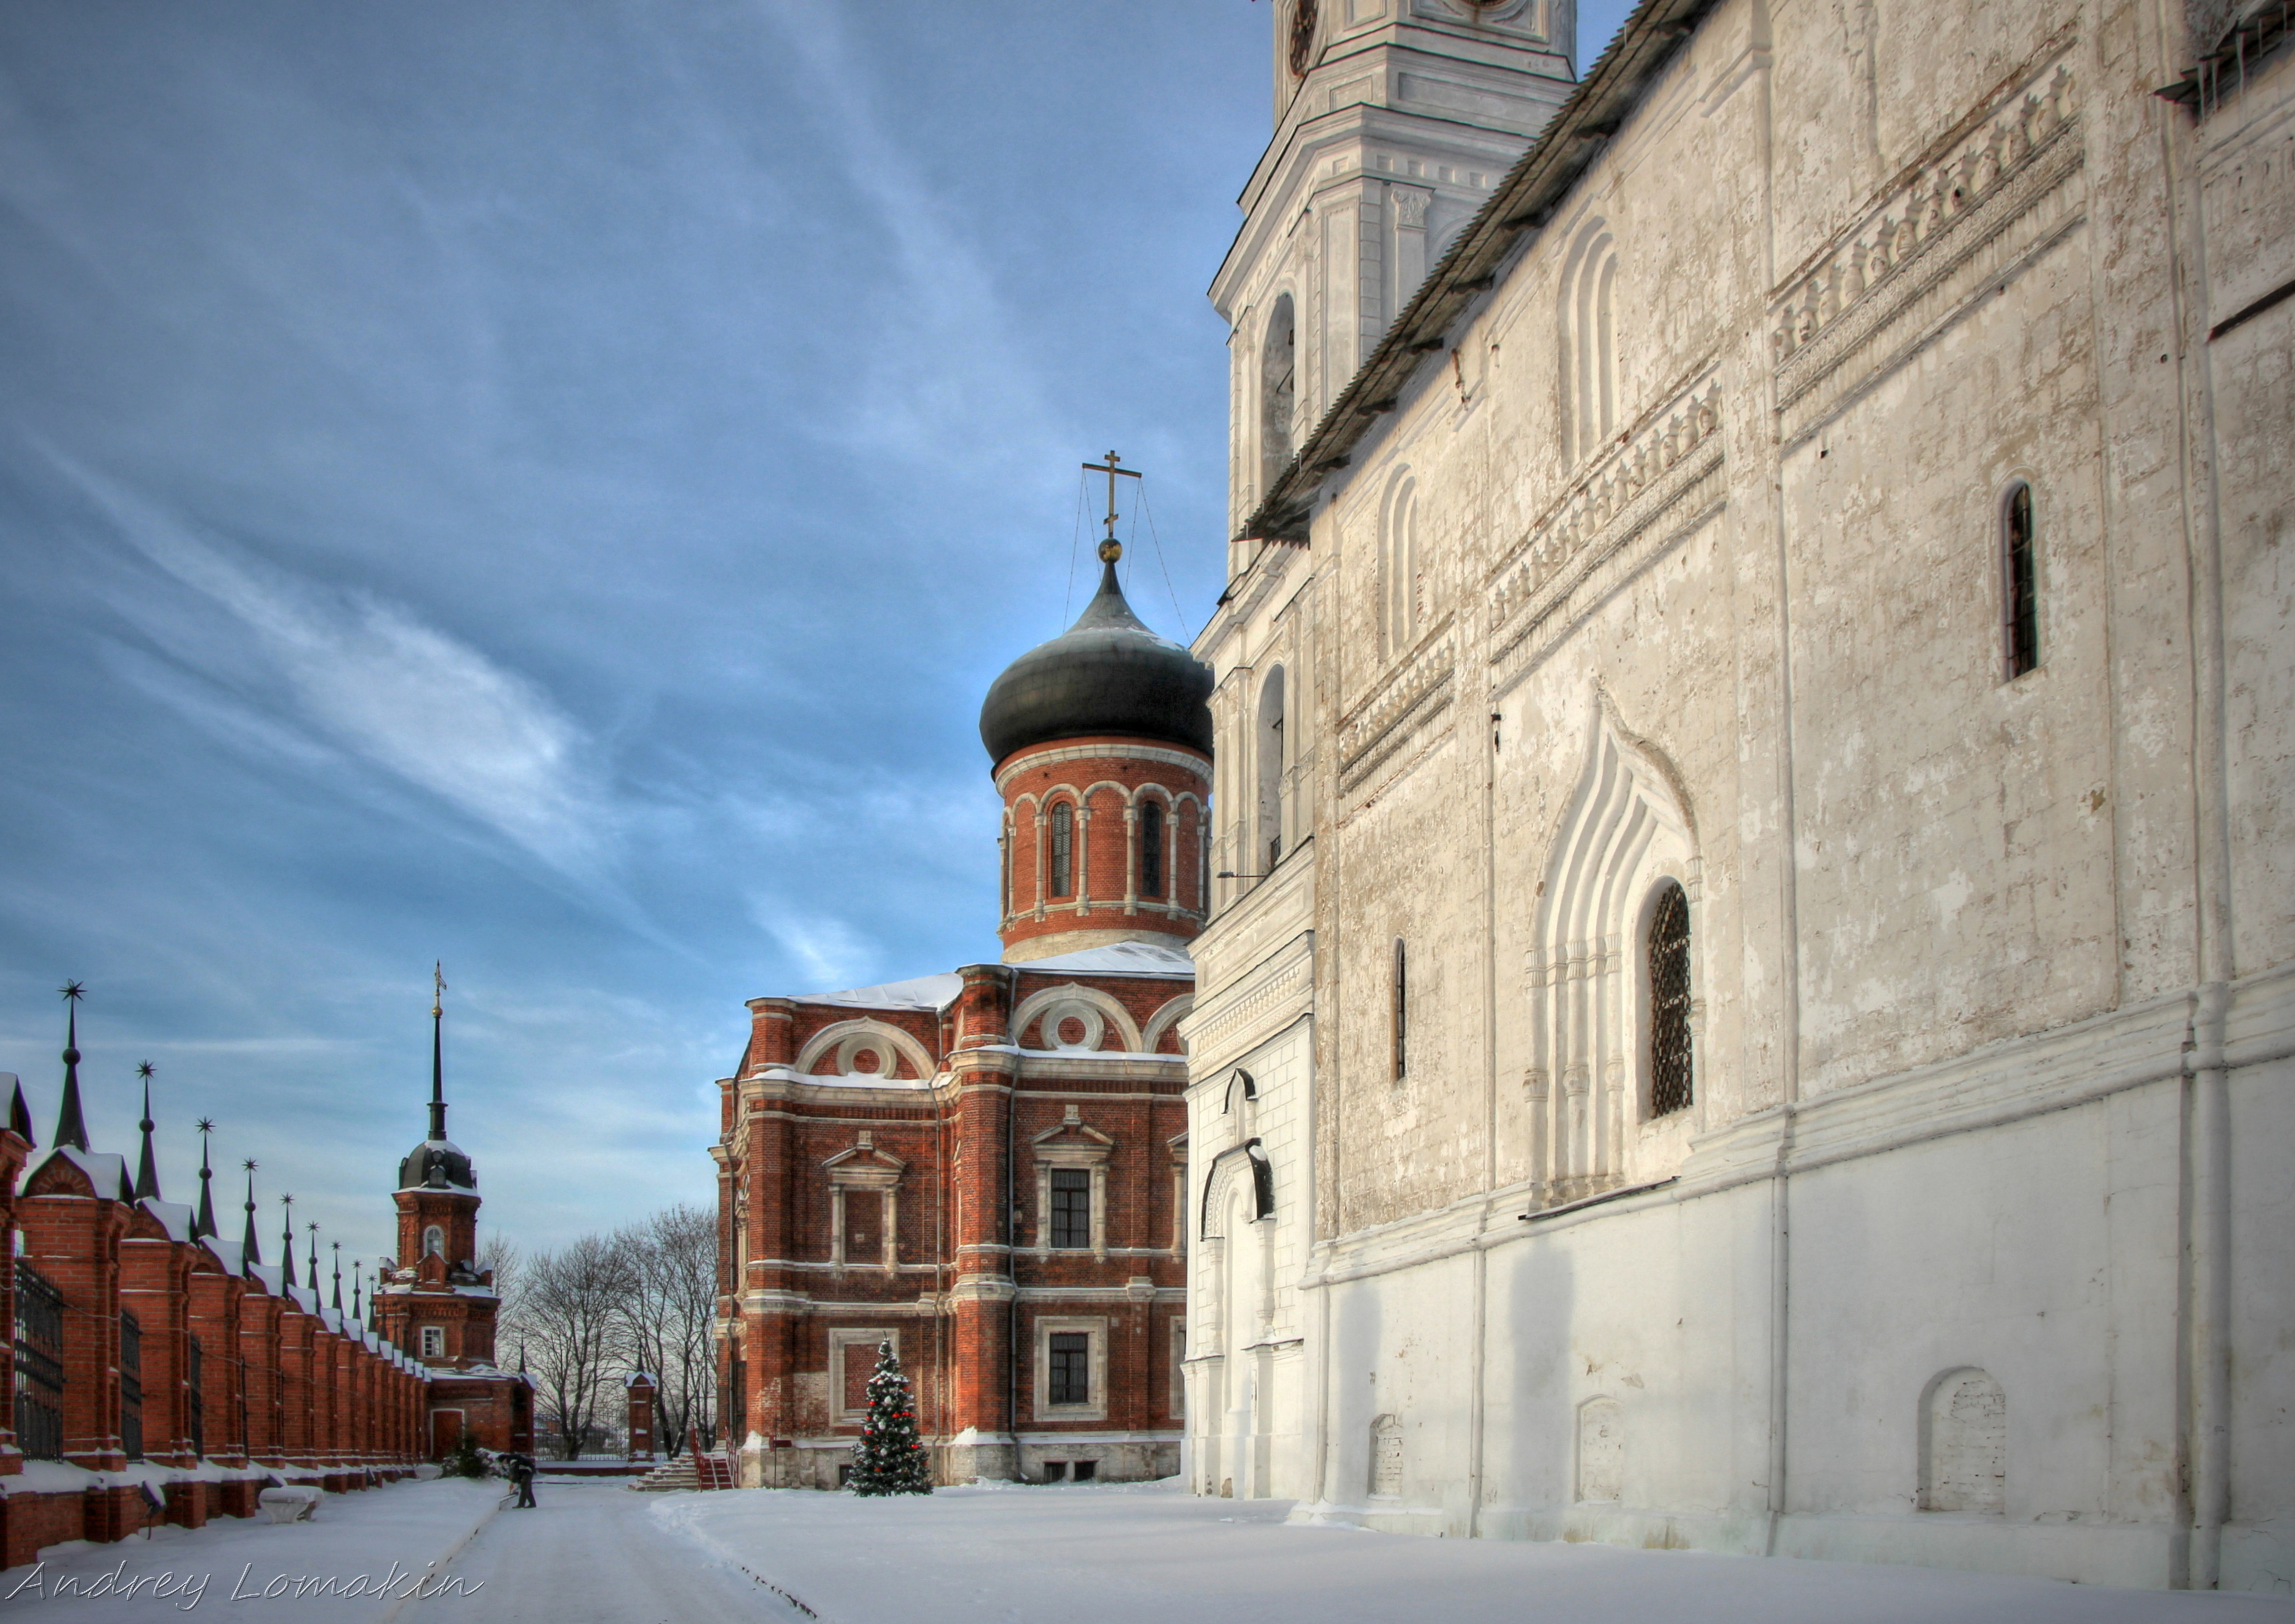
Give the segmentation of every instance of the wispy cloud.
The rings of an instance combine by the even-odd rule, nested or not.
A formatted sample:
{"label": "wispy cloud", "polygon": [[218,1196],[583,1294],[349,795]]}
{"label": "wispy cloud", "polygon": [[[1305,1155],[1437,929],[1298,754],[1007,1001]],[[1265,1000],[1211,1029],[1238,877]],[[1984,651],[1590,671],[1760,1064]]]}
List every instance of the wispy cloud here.
{"label": "wispy cloud", "polygon": [[866,983],[881,956],[878,945],[844,920],[824,916],[792,917],[784,904],[772,898],[752,897],[751,917],[773,937],[806,983],[799,991],[808,992],[834,991]]}
{"label": "wispy cloud", "polygon": [[920,456],[960,457],[976,468],[1024,464],[1049,428],[1042,379],[1018,362],[1023,347],[1012,342],[1013,315],[981,245],[960,228],[945,193],[933,186],[878,108],[881,87],[855,59],[844,20],[831,9],[767,2],[761,12],[789,46],[801,69],[791,84],[815,104],[817,120],[836,133],[821,151],[840,159],[845,176],[894,250],[877,269],[886,283],[876,292],[871,328],[863,328],[862,386],[839,420],[847,436],[879,452],[887,445]]}
{"label": "wispy cloud", "polygon": [[331,745],[437,796],[567,873],[592,874],[608,845],[612,820],[592,780],[585,733],[535,684],[370,592],[332,592],[233,549],[139,494],[58,454],[53,461],[104,511],[122,540],[227,619],[227,628],[200,627],[154,609],[147,600],[123,598],[118,605],[173,656],[205,679],[238,690],[238,706],[209,698],[184,707],[221,733],[275,739],[282,753],[318,763],[243,702],[270,700]]}

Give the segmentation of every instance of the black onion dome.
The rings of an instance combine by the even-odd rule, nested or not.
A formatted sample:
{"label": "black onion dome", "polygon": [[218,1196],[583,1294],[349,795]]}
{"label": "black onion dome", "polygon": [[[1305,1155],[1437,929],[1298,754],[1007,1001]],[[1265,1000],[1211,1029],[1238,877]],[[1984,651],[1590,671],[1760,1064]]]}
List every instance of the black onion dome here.
{"label": "black onion dome", "polygon": [[475,1171],[468,1155],[449,1141],[431,1138],[417,1146],[402,1162],[399,1188],[443,1187],[466,1192],[475,1190]]}
{"label": "black onion dome", "polygon": [[1185,648],[1153,633],[1129,608],[1111,563],[1105,565],[1099,591],[1069,631],[1020,657],[992,682],[981,710],[980,730],[984,744],[996,763],[1025,747],[1061,739],[1103,735],[1135,737],[1183,745],[1210,755],[1213,734],[1207,702],[1213,686],[1213,673]]}

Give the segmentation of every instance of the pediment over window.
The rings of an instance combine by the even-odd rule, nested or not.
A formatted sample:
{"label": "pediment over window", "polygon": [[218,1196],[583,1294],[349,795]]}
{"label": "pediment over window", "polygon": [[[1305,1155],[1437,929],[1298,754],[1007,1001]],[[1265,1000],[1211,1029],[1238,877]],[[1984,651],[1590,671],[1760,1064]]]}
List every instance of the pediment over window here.
{"label": "pediment over window", "polygon": [[1107,1162],[1116,1141],[1082,1122],[1079,1108],[1071,1105],[1063,1122],[1032,1137],[1030,1144],[1038,1163],[1049,1165],[1090,1166]]}
{"label": "pediment over window", "polygon": [[863,1130],[854,1146],[828,1159],[823,1164],[833,1184],[873,1187],[887,1187],[897,1183],[905,1171],[907,1163],[875,1147],[871,1131]]}

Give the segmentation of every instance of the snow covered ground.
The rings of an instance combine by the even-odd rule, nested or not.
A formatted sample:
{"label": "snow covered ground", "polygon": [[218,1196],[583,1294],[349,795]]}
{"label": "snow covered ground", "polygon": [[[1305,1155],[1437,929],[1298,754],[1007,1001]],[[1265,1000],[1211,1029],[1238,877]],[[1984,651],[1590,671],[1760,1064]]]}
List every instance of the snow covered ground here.
{"label": "snow covered ground", "polygon": [[[927,1498],[871,1500],[795,1490],[640,1496],[617,1484],[543,1481],[536,1511],[502,1511],[501,1486],[447,1480],[328,1498],[316,1522],[280,1527],[231,1520],[108,1546],[57,1546],[42,1565],[0,1572],[0,1615],[112,1624],[172,1618],[310,1624],[407,1624],[451,1620],[496,1624],[690,1624],[718,1618],[837,1624],[1001,1624],[1081,1616],[1098,1624],[1163,1624],[1190,1618],[1235,1624],[1351,1624],[1434,1618],[1445,1624],[1638,1624],[1655,1618],[1712,1624],[2295,1624],[2295,1600],[2154,1594],[1923,1570],[1626,1551],[1600,1546],[1426,1540],[1284,1525],[1287,1502],[1199,1501],[1163,1485],[944,1490]],[[280,1586],[298,1577],[333,1578],[335,1595]],[[443,1594],[407,1596],[418,1574]]]}
{"label": "snow covered ground", "polygon": [[927,1498],[862,1500],[800,1490],[663,1496],[649,1514],[804,1603],[826,1624],[1002,1624],[1074,1618],[1102,1624],[1167,1624],[1193,1619],[1227,1624],[1385,1624],[1425,1619],[1450,1624],[2291,1624],[2295,1602],[2246,1596],[2156,1594],[1926,1570],[1621,1550],[1606,1546],[1425,1539],[1284,1525],[1289,1502],[1200,1500],[1165,1486],[943,1490]]}

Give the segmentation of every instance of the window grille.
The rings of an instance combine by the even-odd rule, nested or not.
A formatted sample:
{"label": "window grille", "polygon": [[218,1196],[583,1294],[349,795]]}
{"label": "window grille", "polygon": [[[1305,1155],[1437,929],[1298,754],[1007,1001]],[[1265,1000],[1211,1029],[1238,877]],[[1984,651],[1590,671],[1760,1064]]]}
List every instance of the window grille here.
{"label": "window grille", "polygon": [[1070,804],[1063,803],[1054,808],[1051,816],[1051,870],[1050,891],[1054,896],[1067,896],[1073,892],[1073,860],[1074,810]]}
{"label": "window grille", "polygon": [[203,1460],[207,1454],[204,1428],[203,1347],[197,1336],[187,1340],[186,1375],[187,1386],[187,1417],[193,1457]]}
{"label": "window grille", "polygon": [[16,1264],[15,1388],[13,1416],[18,1448],[29,1458],[59,1460],[62,1457],[64,1372],[62,1327],[63,1300],[60,1292],[28,1263]]}
{"label": "window grille", "polygon": [[2030,486],[2020,481],[2009,494],[2003,511],[2004,586],[2007,677],[2012,680],[2034,669],[2039,661],[2034,526]]}
{"label": "window grille", "polygon": [[1648,939],[1649,983],[1651,992],[1651,1063],[1650,1114],[1660,1117],[1689,1106],[1693,1088],[1689,909],[1681,885],[1668,880],[1653,915]]}
{"label": "window grille", "polygon": [[1393,1081],[1401,1081],[1406,1076],[1408,1029],[1408,974],[1406,945],[1402,940],[1398,939],[1393,943],[1392,1001],[1393,1049],[1392,1068]]}
{"label": "window grille", "polygon": [[1050,1245],[1055,1248],[1088,1248],[1091,1245],[1090,1176],[1087,1170],[1055,1169],[1050,1172]]}
{"label": "window grille", "polygon": [[119,1359],[120,1433],[124,1453],[129,1461],[144,1458],[140,1349],[141,1342],[140,1325],[133,1314],[122,1310],[119,1318]]}
{"label": "window grille", "polygon": [[1080,1405],[1090,1402],[1089,1359],[1090,1340],[1089,1333],[1056,1333],[1049,1335],[1049,1402],[1055,1405]]}
{"label": "window grille", "polygon": [[1164,821],[1162,805],[1149,800],[1141,806],[1138,824],[1139,845],[1139,893],[1144,897],[1159,898],[1164,895],[1164,885],[1163,848]]}

